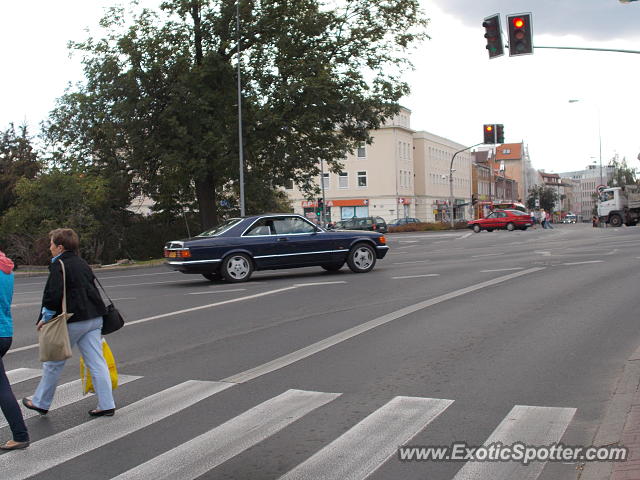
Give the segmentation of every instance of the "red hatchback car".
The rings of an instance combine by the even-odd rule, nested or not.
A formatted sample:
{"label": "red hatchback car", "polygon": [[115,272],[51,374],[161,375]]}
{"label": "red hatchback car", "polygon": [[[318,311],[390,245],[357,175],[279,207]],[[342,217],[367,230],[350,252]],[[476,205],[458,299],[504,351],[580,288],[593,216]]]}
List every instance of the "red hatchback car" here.
{"label": "red hatchback car", "polygon": [[477,233],[482,230],[486,230],[490,232],[496,229],[505,229],[509,231],[512,231],[516,229],[526,230],[529,226],[532,226],[531,217],[529,214],[518,210],[495,210],[485,218],[474,220],[468,222],[468,227]]}

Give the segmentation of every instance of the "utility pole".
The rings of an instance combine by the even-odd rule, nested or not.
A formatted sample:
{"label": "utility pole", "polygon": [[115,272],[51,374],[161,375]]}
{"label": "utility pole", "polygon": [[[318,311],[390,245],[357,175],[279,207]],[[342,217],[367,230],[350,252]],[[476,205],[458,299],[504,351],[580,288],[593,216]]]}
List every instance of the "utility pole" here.
{"label": "utility pole", "polygon": [[237,92],[238,114],[238,125],[239,147],[239,180],[240,214],[243,218],[245,215],[244,178],[243,140],[242,129],[242,112],[241,103],[242,99],[241,94],[241,48],[240,25],[239,0],[237,0],[236,5],[237,42],[237,54],[238,58],[237,63]]}

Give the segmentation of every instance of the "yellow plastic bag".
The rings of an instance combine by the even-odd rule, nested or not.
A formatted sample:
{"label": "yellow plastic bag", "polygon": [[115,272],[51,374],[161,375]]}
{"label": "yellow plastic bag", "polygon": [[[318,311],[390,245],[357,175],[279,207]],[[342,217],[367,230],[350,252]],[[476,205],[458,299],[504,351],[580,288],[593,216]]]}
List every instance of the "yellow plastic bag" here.
{"label": "yellow plastic bag", "polygon": [[[118,376],[115,359],[109,346],[105,339],[102,339],[103,353],[109,370],[111,381],[113,391],[118,388]],[[84,395],[95,391],[92,383],[92,379],[89,370],[85,365],[82,355],[80,358],[80,376],[82,383],[82,390]]]}

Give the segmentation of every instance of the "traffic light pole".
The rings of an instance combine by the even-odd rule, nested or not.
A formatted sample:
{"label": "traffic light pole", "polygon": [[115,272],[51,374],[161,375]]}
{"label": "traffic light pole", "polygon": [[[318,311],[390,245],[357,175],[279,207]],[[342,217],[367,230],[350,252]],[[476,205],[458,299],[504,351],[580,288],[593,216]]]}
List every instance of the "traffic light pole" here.
{"label": "traffic light pole", "polygon": [[640,54],[640,51],[636,50],[615,49],[597,48],[575,47],[570,47],[548,46],[534,46],[535,49],[541,48],[552,49],[575,50],[601,51],[608,52],[629,53],[636,54]]}
{"label": "traffic light pole", "polygon": [[321,157],[321,181],[322,203],[321,216],[320,223],[323,228],[326,222],[325,220],[326,218],[326,206],[325,208],[326,201],[325,197],[324,174],[324,161]]}
{"label": "traffic light pole", "polygon": [[450,185],[449,207],[450,225],[453,230],[454,227],[454,219],[453,196],[453,163],[455,158],[458,154],[484,143],[479,143],[468,147],[467,147],[454,153],[451,160],[450,165],[449,185]]}

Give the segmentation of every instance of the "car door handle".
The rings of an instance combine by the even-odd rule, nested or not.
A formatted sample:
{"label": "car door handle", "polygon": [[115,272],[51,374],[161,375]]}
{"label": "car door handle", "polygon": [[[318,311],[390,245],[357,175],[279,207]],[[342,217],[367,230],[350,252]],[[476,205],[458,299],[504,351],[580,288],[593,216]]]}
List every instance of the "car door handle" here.
{"label": "car door handle", "polygon": [[279,242],[289,241],[288,240],[288,238],[284,237],[281,237],[276,240]]}

